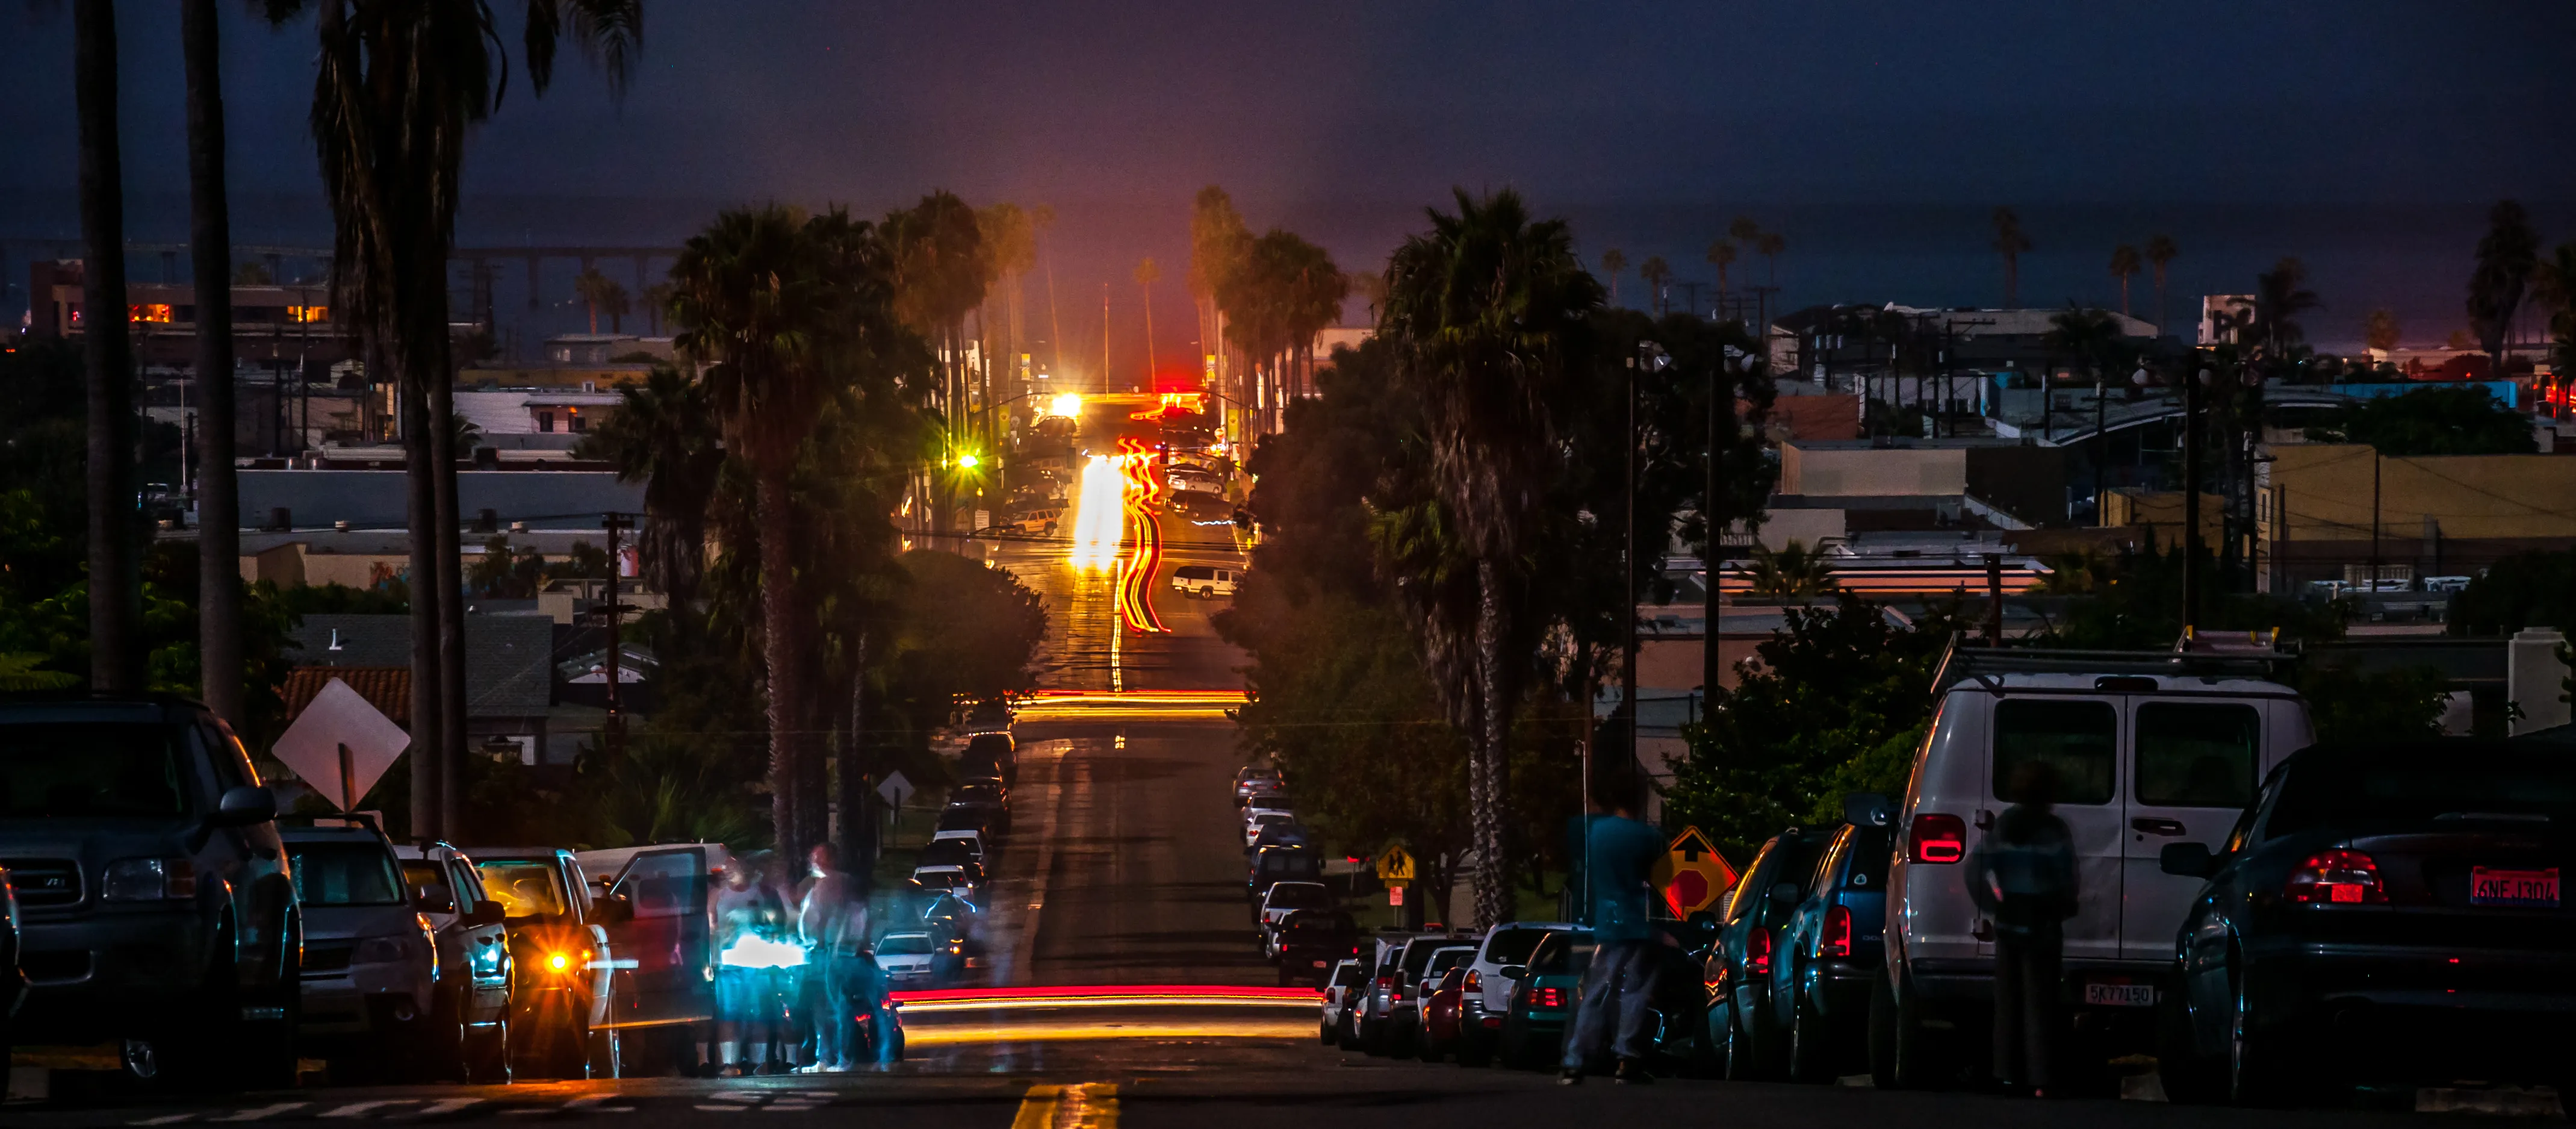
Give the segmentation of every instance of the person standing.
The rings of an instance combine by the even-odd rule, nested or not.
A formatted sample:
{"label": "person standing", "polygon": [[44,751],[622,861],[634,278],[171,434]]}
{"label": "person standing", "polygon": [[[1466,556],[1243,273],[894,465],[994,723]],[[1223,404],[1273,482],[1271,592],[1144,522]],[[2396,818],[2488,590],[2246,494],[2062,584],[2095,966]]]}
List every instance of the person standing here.
{"label": "person standing", "polygon": [[[753,1042],[755,1058],[748,1068],[757,1070],[758,1042],[768,1034],[759,1001],[763,970],[726,963],[720,958],[716,976],[718,1072],[725,1077],[746,1074],[746,1065],[741,1056],[745,1040]],[[727,868],[710,904],[714,950],[723,955],[747,937],[758,936],[764,914],[764,892],[755,880],[750,860],[737,859]]]}
{"label": "person standing", "polygon": [[1644,1066],[1659,932],[1649,923],[1652,867],[1667,848],[1660,833],[1631,817],[1628,800],[1606,799],[1606,811],[1592,819],[1584,833],[1584,851],[1590,886],[1590,919],[1595,950],[1564,1048],[1559,1084],[1580,1084],[1590,1063],[1605,1054],[1616,1054],[1615,1082],[1640,1085],[1653,1081]]}
{"label": "person standing", "polygon": [[2051,764],[2031,760],[2018,765],[2007,779],[2012,802],[1969,856],[1967,878],[1971,896],[1995,926],[1993,1073],[2000,1086],[2044,1098],[2053,1082],[2050,1062],[2053,1046],[2063,1035],[2057,1004],[2063,945],[2063,924],[2078,906],[2078,875],[2070,828],[2051,811],[2058,778]]}
{"label": "person standing", "polygon": [[856,1019],[853,986],[858,976],[855,961],[864,948],[868,929],[866,906],[851,875],[837,869],[833,849],[827,844],[816,844],[809,853],[808,875],[801,890],[796,930],[807,951],[805,1005],[814,1012],[810,1023],[816,1048],[813,1064],[800,1068],[800,1073],[843,1072],[852,1068]]}

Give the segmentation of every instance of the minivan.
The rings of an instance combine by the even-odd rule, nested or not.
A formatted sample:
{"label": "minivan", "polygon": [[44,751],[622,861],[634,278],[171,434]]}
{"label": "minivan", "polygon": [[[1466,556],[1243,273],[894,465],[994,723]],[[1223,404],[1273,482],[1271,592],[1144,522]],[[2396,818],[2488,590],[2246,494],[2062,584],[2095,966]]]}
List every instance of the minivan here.
{"label": "minivan", "polygon": [[1242,571],[1231,567],[1199,565],[1183,565],[1174,570],[1172,586],[1186,596],[1197,598],[1213,598],[1218,595],[1233,596]]}
{"label": "minivan", "polygon": [[1927,1084],[1949,1065],[1932,1056],[1936,1046],[1967,1046],[1954,1029],[1981,1025],[1989,1018],[1995,929],[1970,898],[1963,863],[2014,797],[2008,783],[2027,762],[2050,764],[2058,781],[2054,811],[2072,833],[2078,861],[2078,909],[2064,924],[2063,996],[2116,1041],[2152,1045],[2154,1005],[2168,985],[2179,925],[2202,880],[2163,873],[2159,856],[2167,845],[2223,841],[2273,766],[2314,740],[2308,709],[2296,692],[2270,678],[2275,660],[2262,656],[2198,656],[2185,653],[1953,649],[1936,677],[1937,713],[1916,758],[1896,826],[1898,842],[1887,882],[1886,964],[1873,991],[1869,1037],[1872,1071],[1881,1087]]}

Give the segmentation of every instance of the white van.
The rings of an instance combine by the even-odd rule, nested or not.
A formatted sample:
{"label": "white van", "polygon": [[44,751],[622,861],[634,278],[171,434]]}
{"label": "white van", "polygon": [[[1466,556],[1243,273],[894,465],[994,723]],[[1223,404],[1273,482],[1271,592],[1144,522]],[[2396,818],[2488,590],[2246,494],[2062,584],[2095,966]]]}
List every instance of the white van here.
{"label": "white van", "polygon": [[1242,574],[1240,569],[1229,566],[1184,565],[1174,569],[1172,587],[1189,597],[1210,598],[1221,595],[1230,597],[1235,594],[1236,585]]}
{"label": "white van", "polygon": [[2273,765],[2314,741],[2308,708],[2293,690],[2269,679],[2270,660],[2152,653],[1955,649],[1935,683],[1941,701],[1904,799],[1887,905],[1886,967],[1871,1011],[1871,1069],[1882,1086],[1922,1085],[1934,1080],[1936,1047],[1983,1047],[1983,1039],[1959,1039],[1958,1028],[1983,1026],[1990,1017],[1994,930],[1967,893],[1964,859],[2012,801],[2007,783],[2023,763],[2052,763],[2058,777],[2056,813],[2070,827],[2078,856],[2079,907],[2064,929],[2065,1000],[2085,1009],[2136,1009],[2141,1021],[2111,1025],[2151,1039],[2151,1013],[2175,959],[2178,928],[2202,879],[2164,874],[2158,856],[2170,843],[2223,841]]}

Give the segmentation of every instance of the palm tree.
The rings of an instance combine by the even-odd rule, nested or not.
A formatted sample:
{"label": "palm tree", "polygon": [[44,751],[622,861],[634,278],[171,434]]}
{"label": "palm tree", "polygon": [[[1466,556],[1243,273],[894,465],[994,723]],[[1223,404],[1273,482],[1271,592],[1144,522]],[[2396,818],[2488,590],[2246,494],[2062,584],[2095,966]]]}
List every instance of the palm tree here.
{"label": "palm tree", "polygon": [[1600,258],[1601,268],[1608,281],[1608,302],[1614,306],[1618,305],[1618,283],[1628,264],[1628,260],[1625,254],[1616,247],[1605,249]]}
{"label": "palm tree", "polygon": [[1995,237],[1992,247],[2003,256],[2005,271],[2005,287],[2004,308],[2018,308],[2018,259],[2021,254],[2032,249],[2032,243],[2024,233],[2016,213],[2010,207],[1998,207],[1993,214]]}
{"label": "palm tree", "polygon": [[238,483],[235,468],[234,356],[230,294],[232,272],[226,177],[226,149],[216,0],[185,0],[181,13],[186,82],[192,218],[190,247],[196,295],[195,373],[201,424],[198,428],[199,659],[201,695],[213,712],[239,731],[247,731],[240,584]]}
{"label": "palm tree", "polygon": [[598,318],[603,311],[612,317],[612,332],[622,332],[621,318],[629,311],[629,296],[626,287],[593,268],[587,268],[573,280],[576,294],[588,310],[589,334],[596,335]]}
{"label": "palm tree", "polygon": [[1748,248],[1755,247],[1759,242],[1763,233],[1759,224],[1750,217],[1739,215],[1729,224],[1728,235],[1733,241]]}
{"label": "palm tree", "polygon": [[813,691],[799,618],[796,525],[789,488],[798,453],[830,388],[824,355],[845,301],[839,279],[862,254],[854,245],[871,239],[866,226],[838,211],[806,220],[775,204],[721,213],[709,228],[688,240],[672,268],[677,346],[705,363],[706,396],[722,429],[726,449],[749,466],[754,480],[763,658],[766,666],[771,789],[777,845],[794,856],[821,831],[802,826],[800,803]]}
{"label": "palm tree", "polygon": [[1156,368],[1152,323],[1152,284],[1160,279],[1159,269],[1150,256],[1140,261],[1134,272],[1134,277],[1143,293],[1145,317],[1145,336],[1148,355],[1148,391]]}
{"label": "palm tree", "polygon": [[1720,239],[1713,242],[1707,250],[1706,260],[1717,269],[1719,305],[1722,311],[1725,299],[1730,287],[1729,273],[1731,265],[1739,258],[1739,248],[1735,242],[1725,239]]}
{"label": "palm tree", "polygon": [[2264,346],[2269,357],[2275,361],[2283,359],[2286,349],[2304,343],[2304,331],[2296,319],[2302,314],[2321,306],[2318,295],[2304,287],[2307,275],[2303,262],[2295,257],[2284,257],[2276,263],[2274,270],[2259,274],[2250,325],[2255,340]]}
{"label": "palm tree", "polygon": [[1754,244],[1754,250],[1766,259],[1767,282],[1772,285],[1776,285],[1777,278],[1776,269],[1777,258],[1785,251],[1785,236],[1775,231],[1762,233]]}
{"label": "palm tree", "polygon": [[75,78],[79,140],[79,189],[86,257],[83,266],[85,330],[89,611],[92,689],[105,692],[142,690],[143,660],[137,635],[142,615],[136,473],[136,434],[132,354],[125,273],[116,32],[111,4],[83,3],[75,6]]}
{"label": "palm tree", "polygon": [[[687,607],[695,601],[704,562],[708,510],[724,455],[720,425],[706,387],[671,366],[656,366],[642,383],[622,388],[620,407],[599,426],[586,433],[575,448],[574,457],[612,463],[621,482],[644,482],[645,519],[638,542],[644,577],[667,596],[672,607]],[[673,622],[692,622],[684,615]]]}
{"label": "palm tree", "polygon": [[[960,446],[965,409],[964,372],[964,317],[982,303],[990,281],[977,214],[955,194],[942,190],[923,197],[914,207],[888,213],[878,232],[889,259],[896,315],[908,328],[934,341],[942,357],[939,408],[947,429],[949,451],[942,451],[943,462]],[[931,524],[934,534],[946,534],[952,514],[953,476],[942,472],[934,485]]]}
{"label": "palm tree", "polygon": [[650,336],[661,336],[661,319],[668,308],[674,291],[668,281],[645,286],[641,293],[640,310],[647,316]]}
{"label": "palm tree", "polygon": [[1640,278],[1650,286],[1650,305],[1659,316],[1666,308],[1666,287],[1675,275],[1667,262],[1658,255],[1648,257],[1639,267]]}
{"label": "palm tree", "polygon": [[[458,767],[464,739],[463,586],[453,436],[431,422],[454,414],[445,262],[453,243],[464,143],[471,127],[489,117],[506,85],[507,64],[488,0],[445,0],[407,5],[378,0],[310,0],[318,10],[319,64],[310,122],[334,223],[333,305],[349,313],[370,357],[398,375],[411,485],[410,510],[414,749],[413,797],[414,833],[463,834]],[[530,0],[522,34],[524,67],[539,96],[551,85],[556,51],[566,40],[601,67],[613,97],[621,97],[640,41],[641,0]],[[269,0],[267,14],[278,22],[305,8],[307,0]]]}
{"label": "palm tree", "polygon": [[1050,204],[1040,203],[1029,208],[1029,216],[1034,242],[1044,267],[1046,279],[1050,321],[1050,372],[1058,376],[1063,375],[1061,347],[1062,331],[1053,282],[1051,252],[1044,238],[1056,221],[1056,213]]}
{"label": "palm tree", "polygon": [[2050,318],[2051,328],[2043,336],[2044,347],[2052,354],[2082,366],[2086,374],[2099,381],[2105,373],[2121,368],[2128,354],[2126,342],[2119,324],[2106,310],[2071,306]]}
{"label": "palm tree", "polygon": [[2109,270],[2120,286],[2121,315],[2126,318],[2130,313],[2130,280],[2141,268],[2141,255],[2134,246],[2123,244],[2115,248],[2110,259]]}
{"label": "palm tree", "polygon": [[1539,497],[1553,470],[1558,428],[1554,408],[1573,375],[1568,342],[1604,298],[1599,284],[1581,268],[1562,220],[1532,221],[1520,196],[1508,190],[1478,200],[1459,189],[1456,215],[1430,210],[1431,231],[1410,237],[1390,258],[1387,332],[1403,353],[1402,377],[1422,397],[1430,430],[1432,491],[1461,554],[1474,562],[1475,620],[1470,640],[1440,635],[1439,622],[1425,624],[1425,649],[1453,718],[1470,721],[1470,793],[1477,918],[1488,925],[1509,915],[1503,851],[1503,762],[1526,655],[1526,625],[1515,623]]}
{"label": "palm tree", "polygon": [[2393,311],[2383,308],[2374,308],[2365,318],[2365,343],[2367,348],[2383,352],[2397,348],[2401,340],[2400,326]]}
{"label": "palm tree", "polygon": [[1236,428],[1248,426],[1244,405],[1254,399],[1246,392],[1243,380],[1233,373],[1230,347],[1237,341],[1229,322],[1236,312],[1226,308],[1253,237],[1229,196],[1220,186],[1206,185],[1195,196],[1191,221],[1191,256],[1187,283],[1200,304],[1204,350],[1217,358],[1219,385],[1236,406],[1225,411],[1224,418],[1234,423],[1227,430],[1233,437]]}
{"label": "palm tree", "polygon": [[1758,544],[1752,548],[1754,562],[1749,577],[1750,593],[1757,596],[1782,598],[1829,595],[1840,591],[1839,583],[1828,557],[1792,538],[1777,553]]}
{"label": "palm tree", "polygon": [[2149,237],[2143,256],[2151,266],[2156,294],[2156,321],[2160,334],[2167,321],[2166,293],[2168,266],[2178,255],[2177,243],[2168,235],[2159,234]]}
{"label": "palm tree", "polygon": [[2511,323],[2520,306],[2531,275],[2538,265],[2540,240],[2524,208],[2516,200],[2500,200],[2490,211],[2490,229],[2477,246],[2476,266],[2469,284],[2467,311],[2497,379],[2506,375]]}

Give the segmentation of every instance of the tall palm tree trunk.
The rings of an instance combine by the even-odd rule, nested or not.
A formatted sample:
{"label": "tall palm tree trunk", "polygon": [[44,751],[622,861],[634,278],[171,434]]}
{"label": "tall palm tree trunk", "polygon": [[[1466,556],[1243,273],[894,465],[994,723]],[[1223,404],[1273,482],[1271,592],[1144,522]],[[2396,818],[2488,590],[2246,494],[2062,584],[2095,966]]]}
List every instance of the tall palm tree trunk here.
{"label": "tall palm tree trunk", "polygon": [[800,765],[806,715],[805,671],[793,591],[794,577],[788,467],[774,464],[785,461],[783,453],[762,465],[756,486],[759,522],[761,599],[764,661],[767,667],[767,703],[773,819],[777,848],[792,859],[801,857],[808,840],[800,821],[802,810],[797,793],[802,780]]}
{"label": "tall palm tree trunk", "polygon": [[464,836],[464,798],[460,775],[468,727],[467,684],[465,670],[464,608],[452,371],[445,326],[447,313],[444,285],[424,286],[424,305],[428,307],[416,328],[418,332],[437,334],[422,351],[431,360],[428,374],[433,515],[440,674],[441,743],[438,747],[441,836],[455,842]]}
{"label": "tall palm tree trunk", "polygon": [[834,780],[836,803],[841,819],[838,838],[838,852],[841,869],[860,878],[863,889],[873,871],[875,841],[872,796],[868,783],[868,714],[866,692],[869,640],[863,628],[852,648],[848,725]]}
{"label": "tall palm tree trunk", "polygon": [[199,393],[198,488],[199,608],[201,695],[213,712],[237,730],[247,729],[241,613],[238,482],[234,464],[236,439],[226,147],[216,0],[186,0],[182,11],[192,204],[191,254],[196,294],[196,381]]}
{"label": "tall palm tree trunk", "polygon": [[1509,628],[1499,569],[1490,559],[1478,563],[1480,598],[1476,634],[1480,736],[1471,742],[1470,782],[1471,830],[1475,855],[1474,886],[1477,927],[1484,928],[1511,919],[1502,837],[1502,776],[1513,708],[1503,644]]}
{"label": "tall palm tree trunk", "polygon": [[136,473],[136,421],[128,298],[125,275],[118,90],[117,37],[112,6],[104,0],[86,0],[75,5],[75,78],[79,132],[79,190],[87,256],[83,271],[87,417],[88,591],[92,689],[113,692],[142,690],[143,674],[136,633],[141,618]]}
{"label": "tall palm tree trunk", "polygon": [[[412,637],[410,721],[412,837],[423,842],[441,834],[445,819],[442,765],[445,743],[440,601],[435,527],[436,499],[430,399],[426,373],[413,366],[403,366],[398,377],[407,472],[409,553],[408,581]],[[371,350],[370,361],[390,360],[391,343],[378,343]]]}

